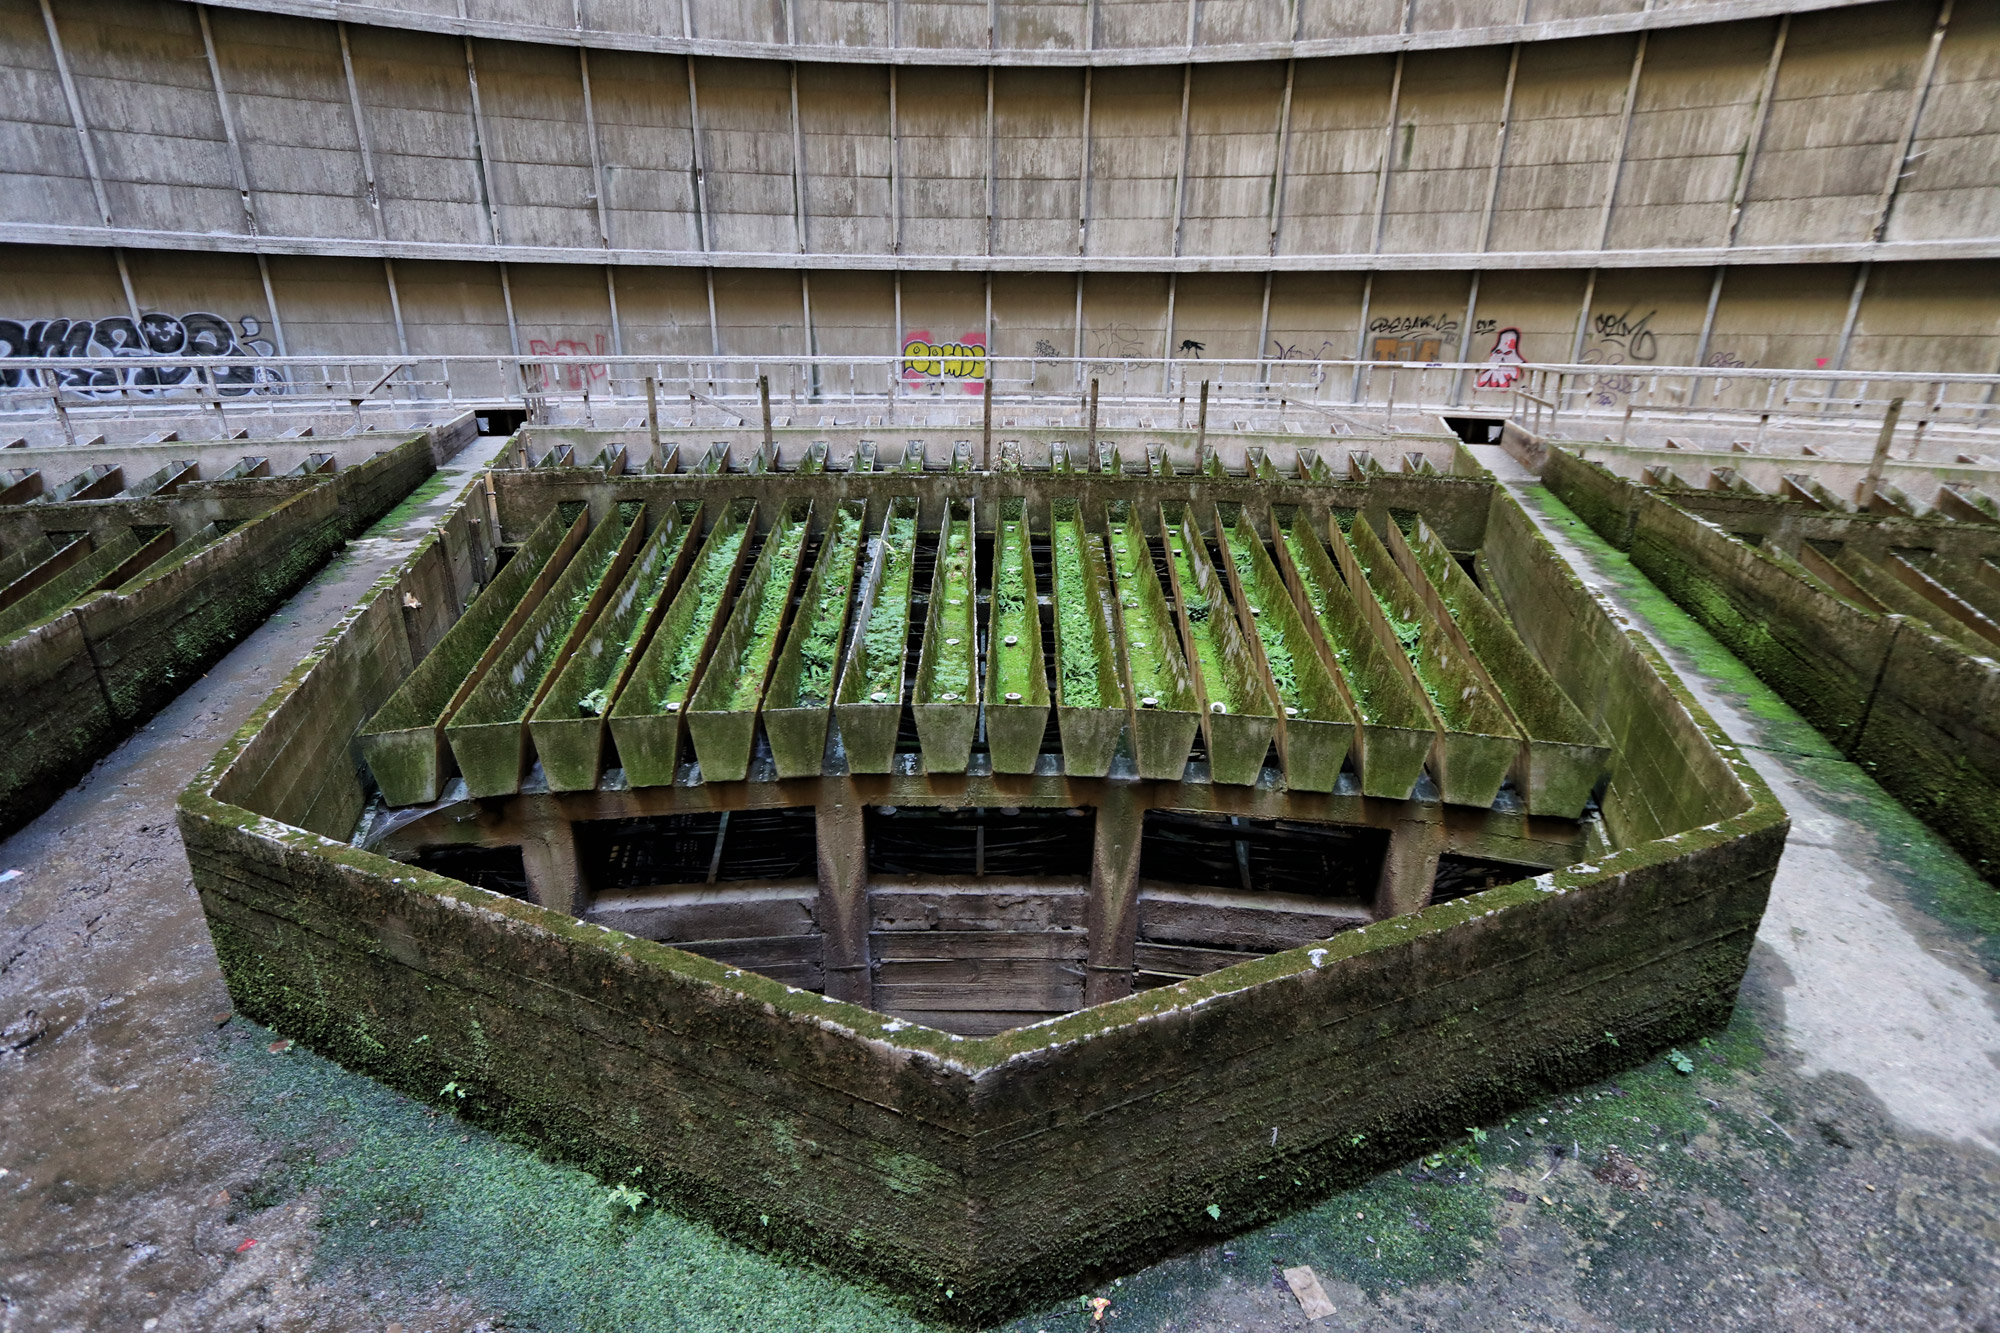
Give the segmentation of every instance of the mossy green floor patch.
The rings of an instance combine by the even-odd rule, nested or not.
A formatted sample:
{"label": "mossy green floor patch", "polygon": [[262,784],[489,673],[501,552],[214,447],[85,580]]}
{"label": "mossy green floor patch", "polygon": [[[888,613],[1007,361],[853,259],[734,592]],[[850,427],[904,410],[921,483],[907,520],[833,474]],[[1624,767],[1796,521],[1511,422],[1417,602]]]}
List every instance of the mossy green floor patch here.
{"label": "mossy green floor patch", "polygon": [[378,536],[393,534],[414,518],[419,510],[457,484],[463,484],[466,473],[438,471],[432,474],[371,527],[365,535]]}
{"label": "mossy green floor patch", "polygon": [[1842,757],[1836,748],[1709,633],[1551,493],[1539,486],[1517,492],[1523,503],[1587,554],[1597,574],[1615,586],[1622,604],[1645,620],[1653,636],[1682,657],[1683,667],[1755,722],[1757,749],[1775,752],[1794,777],[1838,814],[1874,834],[1876,853],[1921,909],[1968,934],[1967,942],[1993,976],[2000,977],[2000,895],[1960,856],[1874,781],[1863,767]]}
{"label": "mossy green floor patch", "polygon": [[238,1017],[221,1035],[221,1049],[250,1126],[285,1145],[284,1156],[253,1190],[253,1207],[304,1197],[317,1207],[319,1266],[353,1267],[410,1287],[438,1284],[497,1310],[504,1329],[556,1330],[806,1330],[848,1333],[926,1329],[883,1297],[810,1267],[768,1257],[645,1202],[644,1177],[608,1185],[575,1168],[551,1165],[524,1148],[432,1110],[294,1046],[272,1053],[275,1034]]}

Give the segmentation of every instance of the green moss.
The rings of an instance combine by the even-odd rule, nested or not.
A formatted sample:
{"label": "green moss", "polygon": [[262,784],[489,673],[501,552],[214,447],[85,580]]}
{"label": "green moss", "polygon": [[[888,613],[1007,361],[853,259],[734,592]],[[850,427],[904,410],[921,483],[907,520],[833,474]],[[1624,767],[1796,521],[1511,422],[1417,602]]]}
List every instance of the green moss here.
{"label": "green moss", "polygon": [[1125,647],[1135,699],[1155,698],[1161,707],[1186,709],[1193,706],[1181,683],[1180,658],[1172,643],[1174,631],[1152,567],[1149,546],[1144,536],[1133,526],[1119,521],[1110,525],[1109,534],[1114,575],[1123,608],[1126,628]]}
{"label": "green moss", "polygon": [[1041,663],[1034,649],[1034,619],[1038,613],[1027,596],[1034,577],[1028,554],[1029,539],[1026,522],[1019,519],[1002,519],[996,535],[992,599],[993,638],[987,648],[994,665],[994,686],[999,698],[988,700],[989,705],[1005,702],[1010,693],[1027,702],[1037,694]]}
{"label": "green moss", "polygon": [[393,534],[408,524],[419,511],[448,490],[454,479],[449,473],[434,473],[413,490],[369,529],[369,535],[382,535]]}
{"label": "green moss", "polygon": [[934,610],[934,643],[930,644],[929,678],[921,684],[925,702],[972,701],[975,651],[974,552],[970,519],[948,518],[942,537],[938,570],[931,597],[939,603]]}
{"label": "green moss", "polygon": [[771,657],[775,654],[798,564],[803,554],[809,527],[804,516],[786,521],[775,538],[775,550],[753,616],[750,635],[741,657],[727,705],[730,710],[741,711],[757,706],[768,672]]}
{"label": "green moss", "polygon": [[1082,522],[1072,517],[1056,520],[1052,540],[1056,590],[1055,607],[1058,629],[1058,663],[1062,702],[1066,707],[1091,708],[1105,706],[1099,682],[1105,665],[1099,656],[1096,635],[1097,621],[1089,601],[1091,585],[1084,556]]}
{"label": "green moss", "polygon": [[908,614],[916,535],[916,517],[912,514],[894,516],[887,522],[884,538],[884,566],[863,638],[864,663],[866,667],[865,698],[880,694],[887,700],[900,700],[908,635]]}
{"label": "green moss", "polygon": [[704,560],[692,581],[697,591],[692,612],[685,631],[666,662],[654,703],[658,706],[684,701],[697,671],[702,664],[708,629],[728,592],[736,569],[737,556],[748,536],[747,526],[739,526],[720,541],[704,548]]}
{"label": "green moss", "polygon": [[[1293,711],[1290,715],[1302,718],[1312,717],[1311,701],[1301,692],[1297,663],[1276,615],[1253,618],[1269,672],[1278,694],[1280,705]],[[1238,584],[1247,591],[1258,587],[1260,573],[1251,548],[1256,539],[1241,524],[1230,524],[1223,531]]]}
{"label": "green moss", "polygon": [[838,509],[829,537],[826,558],[839,573],[824,584],[813,607],[801,609],[801,614],[808,615],[810,627],[800,645],[800,667],[792,706],[813,707],[826,705],[832,697],[847,603],[851,596],[856,565],[854,553],[862,538],[862,521],[859,513],[847,508]]}
{"label": "green moss", "polygon": [[[678,1333],[740,1333],[751,1310],[757,1327],[872,1333],[926,1328],[885,1297],[808,1265],[772,1258],[651,1204],[654,1186],[645,1173],[624,1171],[612,1187],[575,1167],[554,1165],[524,1147],[438,1112],[295,1046],[276,1054],[267,1050],[275,1034],[239,1018],[215,1039],[236,1109],[254,1132],[284,1146],[282,1155],[238,1204],[247,1209],[309,1199],[314,1206],[312,1261],[321,1272],[357,1268],[366,1279],[415,1288],[436,1286],[503,1313],[507,1328],[581,1330],[673,1329]],[[469,1077],[460,1086],[477,1097],[477,1080]]]}

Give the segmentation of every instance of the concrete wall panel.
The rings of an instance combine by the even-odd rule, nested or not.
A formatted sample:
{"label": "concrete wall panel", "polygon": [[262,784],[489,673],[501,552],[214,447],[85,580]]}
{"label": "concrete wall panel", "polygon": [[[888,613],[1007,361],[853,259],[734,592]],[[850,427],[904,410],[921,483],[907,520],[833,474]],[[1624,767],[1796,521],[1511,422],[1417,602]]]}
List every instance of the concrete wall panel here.
{"label": "concrete wall panel", "polygon": [[799,247],[794,221],[794,146],[791,131],[790,79],[786,67],[774,62],[697,59],[695,65],[713,248],[763,253],[796,253]]}
{"label": "concrete wall panel", "polygon": [[1605,200],[1620,147],[1619,132],[1637,41],[1620,37],[1539,44],[1523,47],[1510,133],[1496,201],[1491,248],[1500,251],[1588,250],[1598,248]]}
{"label": "concrete wall panel", "polygon": [[475,42],[488,159],[503,231],[508,243],[533,246],[602,247],[595,209],[596,189],[583,105],[581,73],[576,51],[514,43]]}
{"label": "concrete wall panel", "polygon": [[124,226],[187,232],[242,232],[244,224],[240,195],[235,187],[218,104],[194,10],[188,6],[166,6],[142,0],[105,0],[91,4],[61,3],[54,7],[115,221]]}
{"label": "concrete wall panel", "polygon": [[1278,61],[1242,65],[1205,65],[1194,68],[1191,88],[1187,177],[1179,253],[1189,254],[1259,254],[1269,246],[1268,218],[1278,155],[1278,131],[1286,67]]}
{"label": "concrete wall panel", "polygon": [[885,253],[893,246],[892,171],[887,72],[866,66],[801,65],[798,74],[806,189],[807,249],[818,252]]}
{"label": "concrete wall panel", "polygon": [[0,4],[0,94],[11,112],[0,128],[0,222],[75,223],[98,218],[96,202],[39,9],[29,0],[7,0]]}
{"label": "concrete wall panel", "polygon": [[1387,111],[1395,63],[1394,57],[1367,57],[1343,62],[1309,61],[1298,64],[1295,80],[1290,144],[1279,239],[1279,253],[1298,254],[1369,252],[1371,246],[1377,188],[1387,137]]}
{"label": "concrete wall panel", "polygon": [[1993,148],[2000,140],[2000,11],[1989,5],[1956,8],[1943,45],[1908,169],[1886,233],[1890,240],[1925,240],[1990,232],[2000,211],[2000,161]]}
{"label": "concrete wall panel", "polygon": [[378,355],[400,350],[384,267],[379,260],[319,257],[305,258],[278,256],[269,261],[273,288],[284,325],[288,350],[332,354]]}
{"label": "concrete wall panel", "polygon": [[1092,184],[1087,251],[1093,255],[1165,255],[1171,252],[1176,178],[1180,169],[1182,69],[1175,68],[1098,70],[1094,77],[1092,111]]}
{"label": "concrete wall panel", "polygon": [[463,43],[452,38],[350,26],[350,44],[389,237],[442,242],[491,241],[492,236],[479,167]]}
{"label": "concrete wall panel", "polygon": [[1846,12],[1797,15],[1793,20],[1763,141],[1750,182],[1739,239],[1744,244],[1782,244],[1806,241],[1861,241],[1869,238],[1880,196],[1900,148],[1935,11],[1924,5],[1896,4]]}
{"label": "concrete wall panel", "polygon": [[920,254],[982,254],[986,252],[987,180],[984,73],[938,69],[904,70],[899,76],[898,113],[901,141],[903,253]]}
{"label": "concrete wall panel", "polygon": [[219,10],[211,18],[219,65],[237,126],[259,231],[290,236],[374,237],[376,230],[335,27],[323,23]]}
{"label": "concrete wall panel", "polygon": [[590,55],[592,95],[604,172],[609,227],[614,247],[699,251],[703,245],[695,211],[696,196],[685,61],[678,57],[659,58],[612,52]]}
{"label": "concrete wall panel", "polygon": [[1495,155],[1508,60],[1508,49],[1496,47],[1467,52],[1417,53],[1406,59],[1383,223],[1383,252],[1478,251],[1481,247],[1480,228]]}
{"label": "concrete wall panel", "polygon": [[995,254],[1073,254],[1078,252],[1083,162],[1082,72],[1070,70],[1007,70],[996,73],[996,133],[999,146],[995,195],[994,250]]}
{"label": "concrete wall panel", "polygon": [[712,353],[706,279],[702,270],[663,268],[620,268],[616,274],[621,326],[628,355],[707,356]]}

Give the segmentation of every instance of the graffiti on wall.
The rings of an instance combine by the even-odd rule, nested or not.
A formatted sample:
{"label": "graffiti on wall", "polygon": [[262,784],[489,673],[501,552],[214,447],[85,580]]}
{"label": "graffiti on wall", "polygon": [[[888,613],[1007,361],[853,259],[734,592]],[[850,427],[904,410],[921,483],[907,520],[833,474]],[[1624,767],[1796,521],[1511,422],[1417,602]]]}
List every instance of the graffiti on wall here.
{"label": "graffiti on wall", "polygon": [[[1457,349],[1459,345],[1460,321],[1448,313],[1423,313],[1406,315],[1379,316],[1369,321],[1368,332],[1371,336],[1371,359],[1378,361],[1414,362],[1440,362],[1447,346]],[[1477,337],[1498,331],[1497,320],[1476,319],[1471,335]]]}
{"label": "graffiti on wall", "polygon": [[[1649,325],[1657,309],[1635,319],[1631,307],[1623,312],[1600,311],[1592,317],[1588,330],[1589,340],[1580,357],[1583,364],[1614,366],[1646,366],[1656,363],[1657,340]],[[1594,375],[1589,388],[1590,401],[1597,406],[1614,407],[1635,392],[1641,377],[1629,371],[1611,371]]]}
{"label": "graffiti on wall", "polygon": [[[247,314],[235,323],[211,312],[175,314],[144,312],[136,322],[128,316],[87,319],[0,320],[0,357],[35,358],[115,357],[132,363],[115,368],[58,368],[43,372],[23,367],[0,369],[0,387],[11,388],[58,385],[78,392],[110,396],[128,394],[161,395],[204,385],[204,373],[194,368],[157,364],[161,359],[177,356],[251,358],[275,356],[276,346],[263,338],[260,319]],[[248,364],[211,371],[217,390],[233,396],[268,390],[283,381],[281,370]]]}
{"label": "graffiti on wall", "polygon": [[1475,383],[1478,390],[1507,390],[1512,388],[1520,378],[1524,357],[1520,349],[1521,335],[1519,328],[1510,327],[1497,330],[1494,344],[1487,355],[1485,367],[1478,372]]}
{"label": "graffiti on wall", "polygon": [[[558,366],[540,366],[542,388],[549,391],[560,389],[582,391],[608,378],[608,367],[602,364],[569,364]],[[578,339],[562,338],[554,340],[530,339],[529,348],[532,356],[604,356],[607,352],[606,336],[599,332],[594,337],[594,345]]]}
{"label": "graffiti on wall", "polygon": [[902,377],[910,385],[940,390],[951,384],[961,385],[966,393],[982,393],[987,371],[987,352],[984,332],[966,332],[954,341],[939,340],[928,330],[914,330],[905,335],[902,351]]}

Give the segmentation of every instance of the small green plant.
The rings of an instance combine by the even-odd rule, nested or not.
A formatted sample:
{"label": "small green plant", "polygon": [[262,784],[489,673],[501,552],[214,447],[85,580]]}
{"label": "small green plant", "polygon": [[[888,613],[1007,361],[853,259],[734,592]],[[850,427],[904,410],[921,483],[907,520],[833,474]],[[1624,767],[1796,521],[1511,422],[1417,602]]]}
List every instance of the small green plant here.
{"label": "small green plant", "polygon": [[1694,1061],[1676,1047],[1668,1052],[1667,1058],[1672,1067],[1683,1075],[1692,1075],[1695,1070]]}
{"label": "small green plant", "polygon": [[1219,1221],[1220,1219],[1222,1210],[1218,1204],[1212,1203],[1206,1206],[1205,1211],[1212,1220]]}
{"label": "small green plant", "polygon": [[647,1201],[648,1196],[644,1192],[634,1189],[629,1185],[621,1182],[608,1191],[608,1204],[613,1207],[623,1205],[629,1213],[635,1213],[640,1206]]}
{"label": "small green plant", "polygon": [[462,1099],[467,1096],[467,1090],[462,1087],[454,1080],[444,1085],[440,1092],[440,1096],[448,1096]]}

